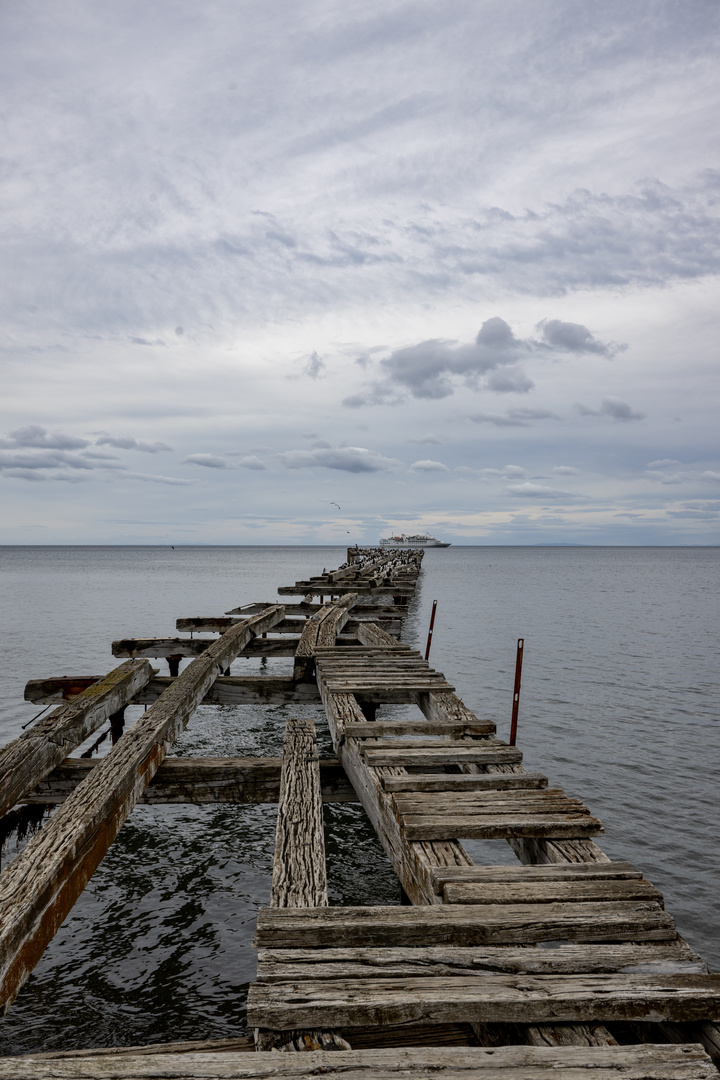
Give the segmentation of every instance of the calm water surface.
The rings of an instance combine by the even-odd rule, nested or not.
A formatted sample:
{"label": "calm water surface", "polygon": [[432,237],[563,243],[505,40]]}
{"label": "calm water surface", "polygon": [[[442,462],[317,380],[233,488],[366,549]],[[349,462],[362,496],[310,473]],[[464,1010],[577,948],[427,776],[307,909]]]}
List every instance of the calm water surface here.
{"label": "calm water surface", "polygon": [[[715,969],[720,969],[720,882],[718,772],[720,753],[717,658],[719,548],[458,548],[427,552],[404,640],[424,644],[432,599],[439,601],[432,657],[473,712],[496,721],[501,738],[508,734],[516,639],[526,637],[519,735],[527,766],[585,800],[606,825],[602,846],[611,857],[634,860],[662,891],[681,931]],[[255,957],[250,945],[257,906],[268,901],[274,832],[274,806],[138,807],[0,1026],[0,1055],[63,1048],[230,1036],[243,1031],[246,985],[254,977]],[[5,548],[0,548],[3,629],[0,680],[0,742],[14,738],[38,709],[22,700],[26,679],[61,674],[102,674],[114,666],[109,642],[124,636],[171,636],[176,617],[219,614],[242,602],[276,599],[276,587],[341,564],[346,554],[341,548]],[[327,855],[331,903],[399,903],[398,883],[359,806],[326,806]],[[177,745],[177,754],[279,754],[289,708],[201,707]],[[510,863],[515,859],[504,842],[467,843],[477,861]],[[304,707],[317,721],[324,752],[331,749],[321,710]],[[290,672],[291,660],[270,660],[265,672]],[[260,668],[260,660],[237,660],[234,674]]]}

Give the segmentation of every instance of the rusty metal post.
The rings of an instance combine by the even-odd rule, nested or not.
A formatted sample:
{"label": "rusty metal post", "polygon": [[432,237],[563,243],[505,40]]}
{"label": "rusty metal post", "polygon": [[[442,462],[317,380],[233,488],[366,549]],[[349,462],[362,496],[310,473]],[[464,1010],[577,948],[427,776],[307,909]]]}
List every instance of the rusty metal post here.
{"label": "rusty metal post", "polygon": [[437,604],[437,599],[433,603],[428,635],[424,659],[427,661],[429,657],[431,647],[434,623],[435,619]]}
{"label": "rusty metal post", "polygon": [[524,646],[524,638],[519,638],[517,644],[517,650],[512,713],[510,738],[509,745],[516,746],[517,729],[521,680],[522,665]]}

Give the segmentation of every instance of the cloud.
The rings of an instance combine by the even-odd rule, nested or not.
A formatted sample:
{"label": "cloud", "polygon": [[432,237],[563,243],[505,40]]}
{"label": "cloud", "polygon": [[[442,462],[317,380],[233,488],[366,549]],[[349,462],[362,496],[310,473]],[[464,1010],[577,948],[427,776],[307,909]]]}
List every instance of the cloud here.
{"label": "cloud", "polygon": [[484,321],[473,344],[462,344],[442,338],[429,339],[395,351],[379,362],[385,381],[375,381],[366,391],[353,394],[344,399],[343,405],[357,408],[373,404],[398,403],[403,400],[403,391],[419,399],[437,400],[453,395],[457,377],[471,390],[485,389],[497,393],[527,393],[535,388],[534,382],[519,365],[520,361],[554,352],[576,354],[595,353],[611,357],[624,346],[599,342],[587,327],[554,319],[537,324],[543,335],[543,340],[519,339],[505,320],[497,315]]}
{"label": "cloud", "polygon": [[47,449],[69,450],[82,448],[90,445],[89,440],[65,435],[57,432],[49,433],[42,427],[38,425],[29,425],[29,426],[12,431],[8,437],[0,439],[0,446],[9,448],[18,447],[37,447]]}
{"label": "cloud", "polygon": [[536,328],[542,331],[543,342],[555,350],[577,354],[590,353],[610,357],[629,348],[624,344],[610,343],[606,344],[596,339],[587,327],[580,324],[565,322],[555,319],[541,321]]}
{"label": "cloud", "polygon": [[122,449],[132,449],[147,453],[153,454],[165,451],[169,451],[173,448],[162,442],[150,443],[135,439],[134,437],[117,437],[104,434],[96,439],[96,445],[107,445]]}
{"label": "cloud", "polygon": [[200,454],[190,455],[183,459],[183,464],[193,464],[207,468],[220,469],[226,469],[230,467],[226,459],[222,457],[210,454]]}
{"label": "cloud", "polygon": [[413,463],[409,466],[410,470],[418,472],[448,472],[450,471],[447,466],[442,463],[427,459],[425,460],[420,460]]}
{"label": "cloud", "polygon": [[326,367],[325,363],[318,354],[317,352],[313,352],[306,365],[305,370],[305,374],[312,379],[317,379],[324,371]]}
{"label": "cloud", "polygon": [[319,467],[355,473],[371,473],[389,471],[401,466],[402,462],[395,459],[387,458],[378,453],[362,447],[337,447],[339,448],[316,449],[308,451],[302,450],[292,450],[279,454],[280,459],[287,468],[296,469]]}
{"label": "cloud", "polygon": [[682,464],[681,462],[675,459],[666,459],[668,458],[652,461],[647,463],[647,468],[662,468],[670,466],[674,466]]}
{"label": "cloud", "polygon": [[238,459],[236,466],[256,471],[262,471],[267,469],[267,466],[255,455],[247,455]]}
{"label": "cloud", "polygon": [[578,475],[580,472],[580,470],[574,467],[561,465],[562,466],[554,466],[552,469],[553,472],[559,475]]}
{"label": "cloud", "polygon": [[574,407],[581,415],[594,416],[606,415],[617,421],[623,422],[638,421],[645,418],[645,414],[634,409],[628,404],[616,398],[604,398],[601,403],[600,410],[595,410],[591,409],[582,404],[578,404]]}
{"label": "cloud", "polygon": [[87,460],[66,451],[56,450],[29,450],[0,451],[0,469],[13,468],[20,468],[26,470],[44,470],[60,468],[66,468],[90,471],[98,467]]}
{"label": "cloud", "polygon": [[443,440],[434,434],[429,434],[419,438],[409,438],[407,443],[416,444],[443,445]]}
{"label": "cloud", "polygon": [[476,423],[489,423],[499,427],[527,427],[530,420],[554,419],[559,420],[559,416],[549,410],[524,408],[519,407],[506,410],[505,414],[482,412],[470,414],[467,418]]}
{"label": "cloud", "polygon": [[507,490],[515,496],[527,498],[536,498],[541,500],[556,499],[573,499],[578,497],[574,494],[535,483],[527,482],[520,484],[507,486]]}
{"label": "cloud", "polygon": [[173,486],[186,486],[198,483],[196,479],[184,479],[160,475],[131,472],[122,473],[122,478],[126,478],[146,482],[158,483]]}
{"label": "cloud", "polygon": [[396,351],[380,362],[389,382],[408,390],[415,398],[438,399],[451,395],[454,391],[449,376],[461,375],[469,385],[475,385],[478,378],[502,365],[514,364],[524,349],[523,343],[516,339],[509,325],[499,317],[493,317],[483,323],[474,343],[470,345],[458,345],[442,339],[433,339]]}

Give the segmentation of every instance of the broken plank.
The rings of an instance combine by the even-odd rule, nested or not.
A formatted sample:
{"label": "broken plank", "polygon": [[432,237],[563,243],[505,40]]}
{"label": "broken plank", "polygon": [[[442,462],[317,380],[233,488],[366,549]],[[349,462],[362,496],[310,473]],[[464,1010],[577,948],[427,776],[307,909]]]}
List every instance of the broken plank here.
{"label": "broken plank", "polygon": [[131,727],[68,798],[49,822],[0,875],[0,1008],[8,1008],[99,863],[177,737],[221,670],[225,669],[255,633],[265,632],[284,616],[283,606],[276,606],[229,629],[184,671],[160,699]]}
{"label": "broken plank", "polygon": [[89,685],[68,704],[59,707],[0,751],[0,816],[4,815],[29,791],[73,750],[83,742],[111,716],[130,702],[138,691],[152,678],[154,672],[148,661],[130,660]]}
{"label": "broken plank", "polygon": [[684,1022],[720,1018],[720,975],[685,974],[681,975],[605,975],[521,975],[497,974],[472,976],[335,980],[325,980],[251,985],[248,996],[248,1023],[278,1030],[291,1029],[301,1024],[348,1029],[369,1024],[437,1023],[578,1023],[594,1021],[656,1021]]}
{"label": "broken plank", "polygon": [[350,945],[361,947],[371,946],[525,944],[556,940],[595,941],[618,941],[673,940],[676,936],[673,919],[655,903],[638,901],[625,903],[600,903],[517,905],[422,905],[410,907],[354,907],[287,910],[263,907],[259,908],[255,944],[259,947],[298,948]]}

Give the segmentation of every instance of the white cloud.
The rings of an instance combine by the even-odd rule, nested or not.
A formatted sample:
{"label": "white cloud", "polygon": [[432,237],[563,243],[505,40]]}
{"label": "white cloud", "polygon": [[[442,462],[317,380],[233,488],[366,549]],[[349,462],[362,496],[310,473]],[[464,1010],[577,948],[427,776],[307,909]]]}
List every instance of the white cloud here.
{"label": "white cloud", "polygon": [[410,470],[417,472],[448,472],[450,471],[447,466],[442,463],[432,460],[426,459],[414,462],[409,467]]}
{"label": "white cloud", "polygon": [[296,469],[319,467],[355,473],[370,473],[390,471],[403,465],[399,460],[388,458],[376,452],[360,447],[338,447],[327,449],[317,449],[309,451],[297,450],[287,451],[279,455],[281,461],[287,468]]}

